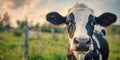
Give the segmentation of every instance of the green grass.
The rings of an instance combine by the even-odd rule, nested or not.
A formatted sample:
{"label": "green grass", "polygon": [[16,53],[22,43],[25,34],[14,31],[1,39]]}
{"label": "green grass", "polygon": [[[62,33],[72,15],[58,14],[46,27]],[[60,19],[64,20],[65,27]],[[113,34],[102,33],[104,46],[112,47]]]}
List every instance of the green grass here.
{"label": "green grass", "polygon": [[109,60],[120,60],[120,34],[119,36],[115,35],[111,35],[113,34],[107,36],[107,38],[109,43],[109,47],[110,51]]}
{"label": "green grass", "polygon": [[[62,34],[58,33],[60,34],[55,34],[55,38],[54,41],[51,37],[51,34],[49,33],[43,33],[40,35],[29,35],[29,56],[28,60],[67,60],[66,56],[66,52],[68,47],[68,43],[67,36],[66,34],[64,41],[63,38]],[[22,60],[24,56],[24,34],[20,37],[14,36],[14,34],[12,32],[8,33],[2,33],[1,31],[0,36],[0,60]],[[113,34],[107,36],[107,37],[109,44],[110,51],[109,60],[120,60],[120,35],[119,37],[115,35],[111,35]]]}
{"label": "green grass", "polygon": [[[42,33],[42,34],[38,36],[39,35],[29,35],[29,56],[28,60],[67,60],[66,57],[66,53],[68,46],[67,35],[64,41],[62,38],[63,38],[62,34],[55,34],[55,38],[54,41],[51,37],[51,34],[49,33]],[[24,56],[24,35],[23,35],[20,37],[15,37],[13,33],[0,33],[0,60],[22,60]]]}

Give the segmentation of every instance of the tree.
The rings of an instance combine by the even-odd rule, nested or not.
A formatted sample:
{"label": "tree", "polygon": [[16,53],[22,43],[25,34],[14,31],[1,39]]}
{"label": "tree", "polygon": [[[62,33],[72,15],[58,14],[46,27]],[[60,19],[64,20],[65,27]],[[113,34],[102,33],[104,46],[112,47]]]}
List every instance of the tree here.
{"label": "tree", "polygon": [[10,15],[9,17],[8,12],[5,12],[3,16],[3,17],[2,21],[5,27],[7,25],[10,24]]}
{"label": "tree", "polygon": [[22,28],[21,29],[25,28],[27,22],[26,21],[22,21],[18,20],[17,21],[18,28]]}
{"label": "tree", "polygon": [[4,30],[2,21],[1,14],[0,15],[0,32]]}
{"label": "tree", "polygon": [[0,32],[4,31],[4,29],[2,25],[4,24],[0,21]]}
{"label": "tree", "polygon": [[10,31],[11,28],[10,23],[10,15],[9,17],[8,12],[5,12],[1,21],[2,23],[3,28],[4,26],[4,30],[9,31]]}
{"label": "tree", "polygon": [[39,29],[39,24],[38,22],[35,26],[36,29]]}
{"label": "tree", "polygon": [[0,23],[2,19],[1,14],[0,13]]}

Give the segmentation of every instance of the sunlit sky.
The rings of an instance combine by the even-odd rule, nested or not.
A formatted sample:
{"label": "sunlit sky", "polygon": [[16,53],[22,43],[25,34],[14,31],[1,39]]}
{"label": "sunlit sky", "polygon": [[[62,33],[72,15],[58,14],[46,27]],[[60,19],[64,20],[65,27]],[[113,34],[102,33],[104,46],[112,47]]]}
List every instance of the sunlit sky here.
{"label": "sunlit sky", "polygon": [[11,24],[14,26],[16,26],[16,20],[19,20],[17,19],[21,20],[25,18],[25,15],[29,21],[33,20],[34,24],[37,23],[38,23],[42,24],[46,22],[45,17],[45,16],[48,12],[55,11],[59,12],[60,13],[64,16],[67,15],[67,9],[69,9],[71,7],[77,2],[86,4],[87,6],[94,10],[94,12],[95,16],[99,16],[101,14],[105,12],[111,12],[117,15],[118,18],[116,23],[114,24],[120,24],[120,0],[0,0],[0,14],[2,15],[7,11],[11,18]]}

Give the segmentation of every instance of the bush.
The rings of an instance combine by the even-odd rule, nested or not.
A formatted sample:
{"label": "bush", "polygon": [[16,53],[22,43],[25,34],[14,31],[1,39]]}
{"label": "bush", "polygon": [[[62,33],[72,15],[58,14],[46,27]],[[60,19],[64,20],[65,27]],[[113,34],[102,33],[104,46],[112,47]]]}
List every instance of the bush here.
{"label": "bush", "polygon": [[55,33],[62,33],[63,32],[63,28],[56,27],[49,24],[45,24],[41,26],[41,31],[44,32],[51,32],[51,29],[54,29],[55,31]]}
{"label": "bush", "polygon": [[120,25],[113,25],[109,27],[107,27],[108,34],[120,34]]}
{"label": "bush", "polygon": [[18,30],[16,30],[12,33],[14,33],[14,36],[19,37],[23,36],[22,35],[22,32]]}

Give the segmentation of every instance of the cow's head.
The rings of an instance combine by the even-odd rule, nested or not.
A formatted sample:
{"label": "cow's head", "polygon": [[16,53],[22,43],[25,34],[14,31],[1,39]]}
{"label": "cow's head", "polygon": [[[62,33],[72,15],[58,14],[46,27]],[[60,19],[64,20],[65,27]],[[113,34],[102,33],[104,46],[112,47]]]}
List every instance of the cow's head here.
{"label": "cow's head", "polygon": [[93,10],[89,8],[83,4],[78,4],[76,5],[69,10],[69,14],[68,15],[64,17],[59,14],[60,13],[55,12],[51,12],[47,14],[46,19],[46,20],[55,25],[66,24],[69,35],[70,50],[77,51],[78,53],[87,52],[91,50],[93,50],[93,44],[92,37],[94,29],[95,24],[96,25],[100,25],[105,27],[108,26],[116,21],[117,17],[116,19],[116,15],[113,14],[108,12],[101,15],[102,16],[96,17],[93,15]]}

